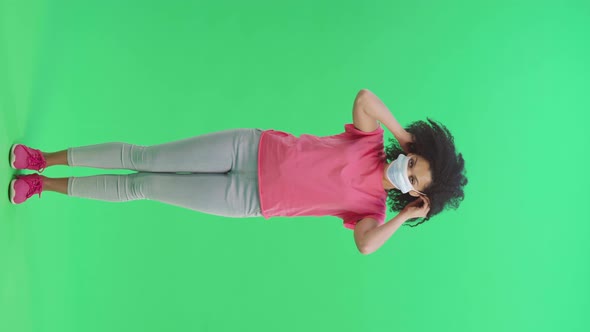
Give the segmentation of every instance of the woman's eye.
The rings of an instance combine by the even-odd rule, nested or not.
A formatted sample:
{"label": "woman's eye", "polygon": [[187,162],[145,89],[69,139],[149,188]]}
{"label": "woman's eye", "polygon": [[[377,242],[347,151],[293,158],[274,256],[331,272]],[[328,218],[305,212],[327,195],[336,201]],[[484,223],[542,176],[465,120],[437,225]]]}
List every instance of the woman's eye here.
{"label": "woman's eye", "polygon": [[412,177],[410,177],[410,183],[413,184],[414,184],[414,178]]}
{"label": "woman's eye", "polygon": [[413,167],[414,163],[414,160],[412,159],[411,158],[409,163],[410,165],[408,166]]}

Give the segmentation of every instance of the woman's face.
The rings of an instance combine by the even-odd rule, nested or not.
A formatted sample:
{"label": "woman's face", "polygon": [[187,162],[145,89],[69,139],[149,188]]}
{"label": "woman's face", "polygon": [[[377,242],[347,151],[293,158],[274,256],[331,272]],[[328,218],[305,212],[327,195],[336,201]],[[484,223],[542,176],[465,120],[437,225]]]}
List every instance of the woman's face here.
{"label": "woman's face", "polygon": [[407,155],[410,159],[408,163],[408,175],[410,182],[415,189],[419,191],[423,191],[431,184],[432,180],[432,176],[429,162],[421,156],[411,153]]}
{"label": "woman's face", "polygon": [[[406,154],[409,159],[407,169],[409,180],[412,185],[415,189],[419,191],[423,191],[431,184],[432,180],[432,176],[429,162],[421,156],[413,153]],[[416,197],[419,196],[419,193],[410,190],[409,194]],[[387,168],[386,166],[385,170],[386,172]]]}

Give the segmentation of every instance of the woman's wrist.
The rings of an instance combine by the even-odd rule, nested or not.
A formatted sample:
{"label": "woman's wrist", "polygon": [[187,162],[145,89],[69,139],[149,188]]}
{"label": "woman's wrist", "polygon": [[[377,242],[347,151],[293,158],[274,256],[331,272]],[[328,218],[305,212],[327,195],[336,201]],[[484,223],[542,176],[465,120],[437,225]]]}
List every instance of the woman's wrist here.
{"label": "woman's wrist", "polygon": [[408,215],[407,211],[403,210],[399,212],[398,217],[400,220],[400,221],[404,222],[410,219],[410,217]]}

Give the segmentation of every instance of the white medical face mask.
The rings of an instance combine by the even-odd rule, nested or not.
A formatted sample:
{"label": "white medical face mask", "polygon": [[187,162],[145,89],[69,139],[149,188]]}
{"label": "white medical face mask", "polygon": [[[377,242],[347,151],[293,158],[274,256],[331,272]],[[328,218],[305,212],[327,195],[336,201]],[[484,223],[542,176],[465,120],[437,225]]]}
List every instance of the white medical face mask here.
{"label": "white medical face mask", "polygon": [[389,166],[387,169],[386,175],[390,182],[394,184],[402,193],[407,193],[412,190],[413,190],[423,195],[423,193],[415,189],[410,182],[408,175],[408,165],[410,158],[401,153]]}

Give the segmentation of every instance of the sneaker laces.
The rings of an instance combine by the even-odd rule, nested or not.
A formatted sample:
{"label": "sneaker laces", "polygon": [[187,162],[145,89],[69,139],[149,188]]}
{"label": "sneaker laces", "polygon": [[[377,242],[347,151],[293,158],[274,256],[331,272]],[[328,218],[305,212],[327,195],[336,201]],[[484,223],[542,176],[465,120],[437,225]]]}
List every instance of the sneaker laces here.
{"label": "sneaker laces", "polygon": [[26,176],[21,178],[27,182],[28,186],[29,184],[29,189],[26,195],[27,199],[34,195],[36,193],[38,193],[40,198],[43,190],[43,182],[40,176]]}
{"label": "sneaker laces", "polygon": [[[39,168],[39,173],[43,172],[43,171],[46,167],[46,162],[42,154],[39,150],[31,149],[26,149],[24,150],[28,153],[29,157],[27,161],[30,166],[34,166]],[[36,153],[31,153],[30,151],[34,151]]]}

